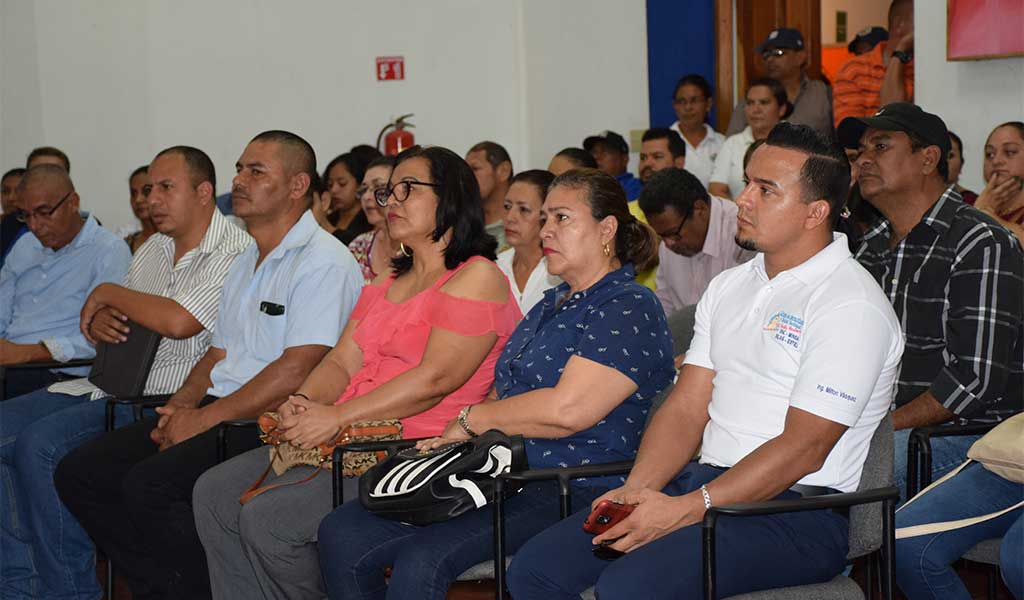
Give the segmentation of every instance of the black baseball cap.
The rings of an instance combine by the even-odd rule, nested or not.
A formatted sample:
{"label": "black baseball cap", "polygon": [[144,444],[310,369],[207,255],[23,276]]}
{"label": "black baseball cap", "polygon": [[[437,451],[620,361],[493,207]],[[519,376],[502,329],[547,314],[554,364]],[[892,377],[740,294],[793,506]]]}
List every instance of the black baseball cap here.
{"label": "black baseball cap", "polygon": [[758,54],[763,53],[766,49],[775,48],[804,49],[804,40],[800,31],[792,28],[780,28],[771,31],[766,39],[755,49]]}
{"label": "black baseball cap", "polygon": [[612,148],[624,154],[629,154],[629,148],[627,143],[623,137],[617,133],[612,131],[607,130],[598,134],[587,137],[583,142],[583,147],[587,152],[591,152],[593,147],[599,143],[603,143]]}
{"label": "black baseball cap", "polygon": [[857,33],[855,37],[848,45],[848,50],[851,54],[855,52],[855,46],[862,41],[868,42],[872,48],[880,42],[888,40],[889,35],[885,28],[878,26],[872,26],[864,29]]}
{"label": "black baseball cap", "polygon": [[951,146],[947,128],[943,120],[936,115],[924,111],[916,104],[905,102],[894,102],[883,107],[871,117],[847,117],[840,122],[837,133],[840,142],[844,148],[857,148],[864,132],[869,128],[892,131],[913,132],[930,145],[938,146],[946,156]]}

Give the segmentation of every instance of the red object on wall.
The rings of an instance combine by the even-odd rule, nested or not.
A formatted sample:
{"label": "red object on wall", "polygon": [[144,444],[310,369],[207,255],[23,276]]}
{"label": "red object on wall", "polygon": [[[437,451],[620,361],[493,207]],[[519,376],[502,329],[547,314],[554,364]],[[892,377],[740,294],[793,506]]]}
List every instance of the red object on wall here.
{"label": "red object on wall", "polygon": [[414,145],[415,143],[413,134],[405,129],[398,129],[396,128],[385,135],[385,147],[384,154],[390,156],[395,156],[404,150]]}
{"label": "red object on wall", "polygon": [[404,80],[404,57],[400,56],[387,56],[376,58],[377,81],[398,80]]}
{"label": "red object on wall", "polygon": [[1019,0],[948,0],[947,60],[964,60],[1018,56],[1024,56],[1024,3]]}

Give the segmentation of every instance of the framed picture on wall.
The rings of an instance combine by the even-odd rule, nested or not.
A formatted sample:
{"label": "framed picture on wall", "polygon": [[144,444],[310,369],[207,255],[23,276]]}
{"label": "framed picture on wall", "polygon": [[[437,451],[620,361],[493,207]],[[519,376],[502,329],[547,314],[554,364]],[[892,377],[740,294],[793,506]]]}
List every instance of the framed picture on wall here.
{"label": "framed picture on wall", "polygon": [[947,60],[974,60],[1011,57],[1024,57],[1024,3],[1020,0],[947,0]]}

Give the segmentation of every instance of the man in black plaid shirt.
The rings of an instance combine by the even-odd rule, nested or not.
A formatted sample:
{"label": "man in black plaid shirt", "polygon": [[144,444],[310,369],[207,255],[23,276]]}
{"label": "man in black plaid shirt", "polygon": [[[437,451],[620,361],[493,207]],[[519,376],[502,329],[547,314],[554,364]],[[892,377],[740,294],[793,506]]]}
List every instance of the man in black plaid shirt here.
{"label": "man in black plaid shirt", "polygon": [[[940,118],[906,102],[888,104],[872,117],[843,119],[837,131],[842,145],[859,150],[854,169],[863,196],[884,215],[868,228],[854,256],[874,275],[893,305],[907,339],[895,399],[896,457],[895,478],[906,500],[907,439],[912,428],[954,421],[995,422],[1022,410],[1024,358],[1024,255],[1015,237],[983,213],[962,202],[960,195],[947,183],[949,142],[946,126]],[[965,460],[967,451],[977,436],[957,436],[932,439],[933,479],[940,476]]]}

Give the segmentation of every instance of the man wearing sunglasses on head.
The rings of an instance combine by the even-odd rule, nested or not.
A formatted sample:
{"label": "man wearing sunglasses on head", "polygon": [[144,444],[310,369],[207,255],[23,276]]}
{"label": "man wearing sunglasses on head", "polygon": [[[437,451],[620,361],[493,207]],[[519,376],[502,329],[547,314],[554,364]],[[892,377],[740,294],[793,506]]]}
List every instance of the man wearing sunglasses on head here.
{"label": "man wearing sunglasses on head", "polygon": [[[19,205],[16,218],[27,226],[32,235],[22,236],[11,250],[0,273],[0,366],[52,360],[60,362],[93,357],[96,352],[79,330],[79,313],[86,298],[97,285],[106,282],[122,282],[132,257],[123,241],[99,225],[94,217],[79,211],[79,197],[66,170],[60,166],[45,164],[28,169],[16,189]],[[7,397],[17,396],[51,384],[65,376],[58,370],[35,369],[11,371],[6,374],[4,384]]]}
{"label": "man wearing sunglasses on head", "polygon": [[[830,138],[834,136],[832,113],[832,90],[823,81],[809,78],[806,73],[809,57],[801,31],[790,28],[781,28],[771,31],[766,39],[755,50],[761,58],[761,72],[766,76],[778,80],[785,88],[793,110],[787,120],[792,123],[807,125]],[[741,100],[733,111],[726,134],[731,135],[741,132],[747,125],[743,106],[746,100]]]}

